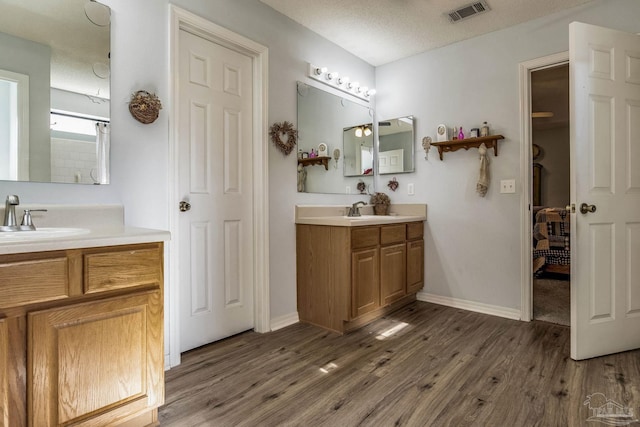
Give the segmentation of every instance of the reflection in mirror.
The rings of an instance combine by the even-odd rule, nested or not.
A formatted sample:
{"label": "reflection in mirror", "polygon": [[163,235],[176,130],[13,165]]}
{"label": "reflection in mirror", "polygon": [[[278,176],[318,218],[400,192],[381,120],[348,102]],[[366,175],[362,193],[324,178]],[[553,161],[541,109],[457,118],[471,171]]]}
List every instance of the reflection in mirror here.
{"label": "reflection in mirror", "polygon": [[[307,162],[301,163],[305,173],[299,173],[298,177],[305,176],[305,185],[300,187],[306,192],[317,193],[359,194],[358,185],[360,181],[364,182],[365,188],[364,193],[373,192],[373,175],[354,174],[346,177],[346,164],[357,157],[349,151],[356,148],[343,143],[343,135],[344,129],[351,128],[354,133],[356,127],[364,123],[372,123],[373,110],[369,107],[298,81],[297,91],[298,95],[298,149],[305,153],[317,152],[319,144],[323,143],[327,145],[328,165],[327,169],[321,164],[312,165]],[[369,135],[370,145],[373,149],[373,135]]]}
{"label": "reflection in mirror", "polygon": [[392,174],[414,172],[414,121],[412,116],[408,116],[389,120],[381,121],[378,124],[379,141],[378,154],[379,174]]}
{"label": "reflection in mirror", "polygon": [[92,184],[107,184],[109,179],[110,29],[110,8],[92,0],[0,0],[0,180],[50,182],[66,182]]}
{"label": "reflection in mirror", "polygon": [[373,175],[374,141],[372,127],[372,123],[367,123],[359,125],[347,127],[343,131],[344,159],[344,177]]}

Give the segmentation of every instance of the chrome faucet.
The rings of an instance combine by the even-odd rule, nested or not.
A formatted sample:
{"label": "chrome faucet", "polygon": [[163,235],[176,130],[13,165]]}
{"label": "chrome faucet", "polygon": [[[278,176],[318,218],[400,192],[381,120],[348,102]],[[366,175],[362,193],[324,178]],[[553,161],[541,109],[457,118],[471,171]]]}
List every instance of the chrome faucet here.
{"label": "chrome faucet", "polygon": [[17,222],[16,218],[15,207],[20,203],[17,195],[8,195],[6,199],[5,208],[5,214],[4,219],[3,226],[8,227],[17,227]]}
{"label": "chrome faucet", "polygon": [[20,201],[17,195],[10,195],[6,197],[5,208],[5,213],[3,225],[0,225],[0,232],[6,232],[23,231],[36,230],[36,228],[33,224],[31,216],[31,212],[43,211],[46,212],[46,209],[25,209],[21,225],[17,223],[15,208],[19,205]]}
{"label": "chrome faucet", "polygon": [[367,204],[367,203],[363,201],[359,201],[357,202],[352,204],[348,211],[348,215],[346,216],[352,217],[356,217],[361,216],[359,209],[359,206],[363,206]]}

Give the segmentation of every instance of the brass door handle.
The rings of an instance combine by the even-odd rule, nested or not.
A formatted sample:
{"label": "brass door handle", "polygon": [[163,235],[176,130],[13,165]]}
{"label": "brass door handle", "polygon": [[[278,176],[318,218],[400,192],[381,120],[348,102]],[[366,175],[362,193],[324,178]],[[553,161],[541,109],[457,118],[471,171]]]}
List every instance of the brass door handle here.
{"label": "brass door handle", "polygon": [[596,206],[594,205],[590,205],[586,203],[582,203],[580,207],[580,211],[582,214],[593,213],[596,211]]}
{"label": "brass door handle", "polygon": [[190,210],[191,208],[191,204],[186,201],[180,201],[179,206],[179,207],[180,212],[185,212]]}

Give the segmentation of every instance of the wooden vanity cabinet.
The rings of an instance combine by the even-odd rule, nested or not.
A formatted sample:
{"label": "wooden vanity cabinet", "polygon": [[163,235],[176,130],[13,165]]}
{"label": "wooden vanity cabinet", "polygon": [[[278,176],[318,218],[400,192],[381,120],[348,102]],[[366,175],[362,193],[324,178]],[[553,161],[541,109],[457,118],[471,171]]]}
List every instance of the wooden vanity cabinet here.
{"label": "wooden vanity cabinet", "polygon": [[[137,426],[158,425],[157,408],[164,402],[163,317],[163,243],[142,244],[0,256],[0,426],[102,426],[106,425]],[[50,275],[44,274],[51,267]]]}
{"label": "wooden vanity cabinet", "polygon": [[298,313],[301,321],[317,325],[341,333],[357,328],[414,300],[416,291],[422,288],[423,278],[423,222],[371,226],[349,227],[297,224],[296,229],[297,251],[297,293]]}

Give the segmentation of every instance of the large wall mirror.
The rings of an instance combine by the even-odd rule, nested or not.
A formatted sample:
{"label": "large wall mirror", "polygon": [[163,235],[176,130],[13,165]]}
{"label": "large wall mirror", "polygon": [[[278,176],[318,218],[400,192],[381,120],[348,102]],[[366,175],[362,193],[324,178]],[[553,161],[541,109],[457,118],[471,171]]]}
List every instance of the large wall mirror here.
{"label": "large wall mirror", "polygon": [[92,0],[0,0],[0,180],[43,182],[60,182],[90,184],[106,184],[109,180],[110,89],[110,8]]}
{"label": "large wall mirror", "polygon": [[[298,129],[298,149],[305,153],[316,152],[321,144],[326,144],[329,159],[326,167],[322,164],[299,166],[299,178],[304,177],[304,185],[298,187],[305,192],[320,193],[358,194],[373,192],[373,167],[362,168],[364,162],[373,162],[374,139],[371,127],[373,120],[373,110],[369,107],[298,81],[297,87]],[[369,160],[361,158],[364,149],[372,156]]]}

